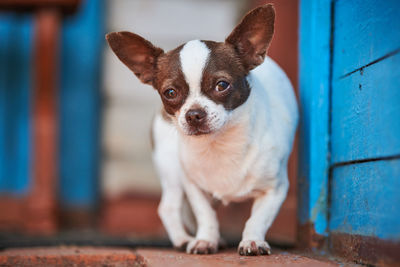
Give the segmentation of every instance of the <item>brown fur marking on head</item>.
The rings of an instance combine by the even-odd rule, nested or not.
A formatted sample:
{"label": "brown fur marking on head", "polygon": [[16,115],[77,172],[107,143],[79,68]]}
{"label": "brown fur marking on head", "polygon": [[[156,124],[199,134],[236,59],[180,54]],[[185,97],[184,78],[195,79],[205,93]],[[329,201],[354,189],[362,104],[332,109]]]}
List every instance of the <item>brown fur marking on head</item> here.
{"label": "brown fur marking on head", "polygon": [[[166,112],[171,115],[174,115],[177,110],[183,105],[189,93],[189,87],[182,72],[180,61],[180,52],[183,46],[183,45],[177,48],[162,55],[158,59],[157,63],[156,78],[154,86],[158,91],[160,95],[162,101]],[[164,96],[164,92],[169,89],[173,89],[177,92],[178,96],[173,100],[169,100]]]}
{"label": "brown fur marking on head", "polygon": [[[234,48],[231,44],[212,42],[214,41],[204,41],[207,46],[210,50],[210,56],[206,66],[203,72],[203,76],[201,85],[202,89],[202,92],[215,102],[223,105],[228,110],[232,110],[244,103],[247,99],[250,93],[250,88],[246,79],[248,72],[244,67],[240,59],[235,52]],[[222,94],[215,91],[215,86],[220,81],[225,81],[232,85],[232,89]]]}

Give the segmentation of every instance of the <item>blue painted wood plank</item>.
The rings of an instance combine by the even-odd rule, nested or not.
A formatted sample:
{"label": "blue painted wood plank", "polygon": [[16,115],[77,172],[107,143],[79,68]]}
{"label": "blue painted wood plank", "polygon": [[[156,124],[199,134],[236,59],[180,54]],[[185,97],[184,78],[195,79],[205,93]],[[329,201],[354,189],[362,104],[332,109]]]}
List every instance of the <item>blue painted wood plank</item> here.
{"label": "blue painted wood plank", "polygon": [[5,34],[3,43],[0,48],[1,60],[4,72],[0,78],[2,103],[1,112],[1,132],[0,136],[2,145],[0,149],[1,158],[0,191],[4,193],[22,195],[28,191],[31,174],[29,162],[30,154],[30,101],[32,78],[32,39],[33,35],[32,22],[32,17],[25,15],[7,15],[2,18],[2,30]]}
{"label": "blue painted wood plank", "polygon": [[327,209],[329,158],[329,112],[330,78],[330,50],[331,6],[331,0],[316,1],[310,0],[302,0],[300,6],[300,26],[299,57],[300,71],[299,76],[301,111],[299,155],[299,193],[300,197],[299,210],[299,219],[301,224],[312,223],[317,234],[327,234]]}
{"label": "blue painted wood plank", "polygon": [[334,58],[333,60],[334,64],[333,77],[337,78],[354,70],[364,66],[400,48],[400,1],[396,0],[387,0],[383,1],[377,0],[354,0],[352,1],[344,0],[335,1],[334,36]]}
{"label": "blue painted wood plank", "polygon": [[400,225],[399,221],[400,215],[400,159],[392,160],[376,161],[338,167],[334,168],[332,179],[332,205],[330,211],[330,227],[332,232],[339,232],[343,233],[377,237],[382,239],[386,239],[400,241]]}
{"label": "blue painted wood plank", "polygon": [[6,96],[7,84],[8,56],[9,38],[11,31],[12,16],[4,14],[0,16],[0,36],[2,36],[2,41],[0,41],[0,192],[7,189],[6,183],[7,184],[6,178],[7,176],[5,170],[5,158],[6,154],[5,147],[6,125],[5,126],[6,117],[6,105],[7,101]]}
{"label": "blue painted wood plank", "polygon": [[104,37],[105,33],[104,26],[105,15],[104,1],[89,0],[83,2],[78,13],[72,17],[66,19],[63,28],[62,36],[61,95],[61,107],[60,114],[61,118],[60,171],[60,200],[62,205],[70,207],[82,207],[87,208],[94,207],[98,199],[100,146],[100,88],[101,76],[100,78],[102,50],[105,44]]}
{"label": "blue painted wood plank", "polygon": [[368,67],[345,78],[332,81],[332,151],[332,162],[335,163],[356,160],[389,156],[400,154],[400,89],[399,85],[400,77],[400,71],[398,71],[400,64],[400,53],[386,59]]}

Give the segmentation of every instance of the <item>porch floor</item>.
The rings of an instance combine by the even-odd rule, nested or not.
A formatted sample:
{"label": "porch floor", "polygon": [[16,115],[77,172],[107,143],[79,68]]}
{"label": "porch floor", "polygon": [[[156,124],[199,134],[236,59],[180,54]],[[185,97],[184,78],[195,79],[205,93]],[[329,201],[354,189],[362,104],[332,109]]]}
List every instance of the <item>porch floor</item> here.
{"label": "porch floor", "polygon": [[169,249],[149,248],[130,249],[126,248],[88,247],[64,246],[59,247],[39,248],[29,248],[7,249],[0,252],[0,266],[159,266],[163,267],[176,266],[265,266],[305,266],[309,267],[348,266],[357,266],[354,264],[344,264],[333,260],[312,258],[281,250],[275,249],[272,255],[256,257],[238,255],[234,249],[224,250],[214,255],[190,255]]}

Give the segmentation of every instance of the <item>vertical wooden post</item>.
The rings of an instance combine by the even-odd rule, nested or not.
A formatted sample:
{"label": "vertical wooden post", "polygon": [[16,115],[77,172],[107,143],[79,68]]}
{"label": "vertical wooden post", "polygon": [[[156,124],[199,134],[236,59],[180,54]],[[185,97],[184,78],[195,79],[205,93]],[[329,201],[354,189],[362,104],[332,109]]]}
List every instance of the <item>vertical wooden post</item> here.
{"label": "vertical wooden post", "polygon": [[33,161],[32,166],[33,175],[32,190],[26,206],[27,210],[26,218],[30,218],[26,223],[25,229],[29,232],[46,234],[56,231],[56,190],[58,163],[58,137],[57,120],[58,100],[57,96],[58,68],[58,48],[60,25],[60,15],[58,10],[44,8],[36,13],[35,30],[34,57],[34,68],[33,118],[33,153],[32,157]]}
{"label": "vertical wooden post", "polygon": [[315,1],[311,0],[301,0],[300,5],[299,66],[299,95],[301,111],[300,121],[298,179],[299,189],[299,244],[303,247],[319,247],[324,246],[324,242],[328,234],[328,208],[330,153],[330,97],[331,75],[331,44],[333,15],[332,10],[332,0]]}

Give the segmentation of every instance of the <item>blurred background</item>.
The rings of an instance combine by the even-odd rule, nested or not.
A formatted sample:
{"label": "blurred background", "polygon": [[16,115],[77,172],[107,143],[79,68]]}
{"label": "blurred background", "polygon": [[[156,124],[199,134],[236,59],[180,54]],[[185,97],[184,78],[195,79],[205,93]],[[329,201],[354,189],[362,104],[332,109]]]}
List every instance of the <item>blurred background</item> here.
{"label": "blurred background", "polygon": [[[106,32],[126,30],[138,33],[166,51],[193,39],[223,40],[247,11],[266,2],[274,3],[276,11],[275,34],[268,53],[287,73],[299,96],[301,119],[299,133],[289,165],[290,188],[288,196],[266,238],[275,245],[292,246],[297,242],[300,248],[312,248],[323,253],[333,253],[364,264],[392,264],[386,266],[399,266],[400,258],[400,90],[400,2],[396,0],[271,0],[33,0],[0,0],[0,247],[61,244],[108,245],[169,245],[167,237],[157,213],[161,187],[152,166],[149,135],[151,118],[160,105],[159,97],[151,87],[143,85],[111,52],[104,39]],[[250,201],[217,208],[222,234],[228,241],[237,242],[250,211]]]}
{"label": "blurred background", "polygon": [[[139,34],[167,51],[193,39],[223,41],[246,12],[266,1],[206,0],[146,0],[102,0],[28,1],[0,1],[0,120],[0,231],[6,236],[15,234],[49,236],[68,231],[95,231],[105,235],[157,240],[166,240],[166,235],[156,211],[161,191],[151,160],[149,133],[152,116],[160,106],[159,95],[150,87],[142,84],[115,56],[107,46],[104,37],[106,32],[126,30]],[[297,89],[297,38],[298,0],[275,0],[274,4],[277,12],[276,31],[269,53],[287,72],[293,84]],[[289,196],[276,222],[268,235],[270,239],[282,244],[293,245],[296,239],[296,158],[290,162],[291,186]],[[218,208],[222,223],[221,229],[227,239],[239,239],[250,210],[250,203],[242,203]]]}

